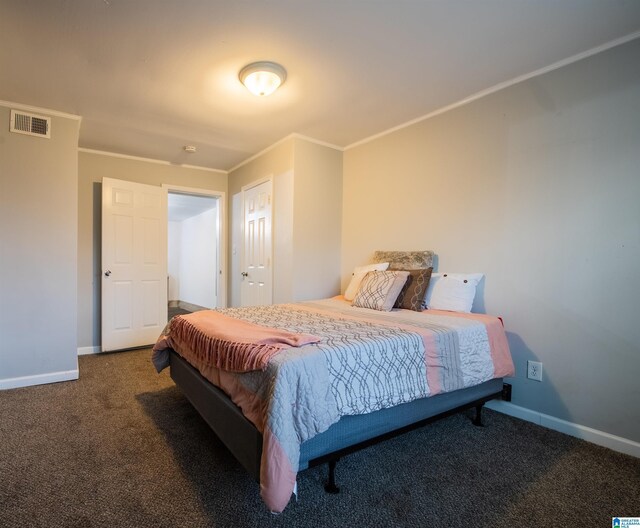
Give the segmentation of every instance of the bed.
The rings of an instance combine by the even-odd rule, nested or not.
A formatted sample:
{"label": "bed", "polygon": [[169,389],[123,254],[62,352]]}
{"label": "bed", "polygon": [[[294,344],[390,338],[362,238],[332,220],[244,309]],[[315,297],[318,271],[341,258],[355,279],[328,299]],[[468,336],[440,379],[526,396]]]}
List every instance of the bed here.
{"label": "bed", "polygon": [[[198,325],[179,320],[189,316],[174,318],[154,349],[153,361],[158,371],[169,366],[172,379],[242,465],[259,481],[262,498],[271,511],[282,512],[295,491],[297,472],[321,463],[329,462],[329,483],[326,490],[335,492],[335,463],[341,456],[449,413],[475,406],[478,414],[485,401],[503,396],[503,377],[513,376],[513,365],[501,319],[488,315],[436,310],[417,311],[397,309],[386,312],[357,307],[341,296],[317,301],[262,307],[234,308],[213,311],[220,324],[252,325],[289,332],[300,346],[286,345],[260,349],[264,362],[261,368],[224,364],[224,357],[201,353],[203,349],[218,350],[194,328]],[[178,327],[190,329],[180,335]],[[192,340],[185,337],[189,332],[195,336]],[[244,344],[234,344],[239,351]],[[197,318],[208,317],[202,313]]]}

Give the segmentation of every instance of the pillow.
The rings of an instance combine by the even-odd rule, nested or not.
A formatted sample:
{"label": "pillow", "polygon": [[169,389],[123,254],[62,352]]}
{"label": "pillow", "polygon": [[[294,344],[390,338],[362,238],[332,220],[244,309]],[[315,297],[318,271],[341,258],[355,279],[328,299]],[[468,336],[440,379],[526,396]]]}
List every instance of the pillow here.
{"label": "pillow", "polygon": [[352,305],[357,307],[368,308],[381,311],[390,311],[407,279],[409,272],[405,271],[372,271],[366,274],[354,299]]}
{"label": "pillow", "polygon": [[434,251],[426,250],[424,251],[375,251],[373,259],[373,262],[388,262],[390,266],[386,269],[393,270],[408,270],[425,269],[433,266]]}
{"label": "pillow", "polygon": [[355,268],[350,282],[344,294],[344,298],[349,301],[352,301],[355,297],[362,281],[368,272],[373,271],[386,271],[390,263],[386,262],[382,262],[358,267]]}
{"label": "pillow", "polygon": [[393,308],[401,308],[416,311],[423,311],[426,306],[425,299],[433,268],[429,268],[420,270],[410,270],[408,278],[395,303]]}
{"label": "pillow", "polygon": [[433,273],[427,290],[426,301],[427,308],[431,309],[455,311],[468,313],[471,312],[477,286],[484,274],[479,273],[467,274],[445,273]]}

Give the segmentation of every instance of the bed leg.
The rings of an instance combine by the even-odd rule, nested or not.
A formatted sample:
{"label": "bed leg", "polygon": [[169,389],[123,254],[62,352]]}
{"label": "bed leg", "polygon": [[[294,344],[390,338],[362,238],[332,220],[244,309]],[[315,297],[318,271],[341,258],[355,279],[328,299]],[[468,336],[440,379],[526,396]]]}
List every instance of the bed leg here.
{"label": "bed leg", "polygon": [[475,417],[473,420],[473,425],[478,426],[483,426],[482,419],[482,409],[484,405],[484,403],[480,404],[479,404],[475,406],[476,412]]}
{"label": "bed leg", "polygon": [[340,491],[335,482],[335,471],[336,465],[339,459],[337,459],[328,461],[329,471],[329,481],[325,486],[325,490],[327,493],[336,494]]}

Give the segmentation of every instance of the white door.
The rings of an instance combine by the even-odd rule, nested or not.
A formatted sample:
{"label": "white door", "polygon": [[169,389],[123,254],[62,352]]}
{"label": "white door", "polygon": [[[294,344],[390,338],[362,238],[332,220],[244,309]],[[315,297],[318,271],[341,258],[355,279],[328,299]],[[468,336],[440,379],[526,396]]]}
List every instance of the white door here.
{"label": "white door", "polygon": [[272,303],[272,202],[272,184],[270,180],[253,187],[243,190],[244,229],[243,234],[243,260],[241,291],[241,306],[267,305]]}
{"label": "white door", "polygon": [[102,351],[117,350],[154,344],[167,321],[167,214],[166,191],[159,187],[107,178],[103,178],[102,191]]}

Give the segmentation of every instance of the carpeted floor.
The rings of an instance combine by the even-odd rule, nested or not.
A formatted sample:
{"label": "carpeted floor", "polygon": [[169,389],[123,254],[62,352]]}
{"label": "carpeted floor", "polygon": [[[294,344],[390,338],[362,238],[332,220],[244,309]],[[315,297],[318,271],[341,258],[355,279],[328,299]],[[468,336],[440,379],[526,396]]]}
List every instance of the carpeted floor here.
{"label": "carpeted floor", "polygon": [[80,381],[0,391],[0,527],[255,527],[259,526],[412,527],[466,526],[487,527],[611,526],[612,516],[640,516],[640,460],[630,457],[494,412],[486,411],[484,428],[473,427],[465,414],[457,415],[344,458],[336,469],[341,494],[329,495],[322,490],[327,467],[314,468],[299,474],[299,501],[292,501],[283,514],[275,516],[267,512],[260,500],[258,486],[237,463],[176,388],[165,371],[159,375],[151,368],[149,349],[80,357]]}
{"label": "carpeted floor", "polygon": [[191,312],[182,308],[169,306],[168,309],[168,320],[170,320],[175,316],[188,314],[193,312]]}

